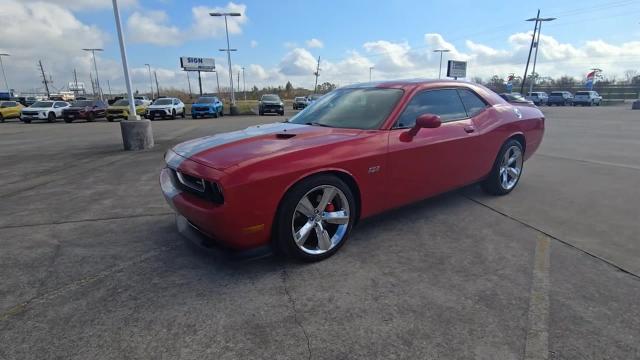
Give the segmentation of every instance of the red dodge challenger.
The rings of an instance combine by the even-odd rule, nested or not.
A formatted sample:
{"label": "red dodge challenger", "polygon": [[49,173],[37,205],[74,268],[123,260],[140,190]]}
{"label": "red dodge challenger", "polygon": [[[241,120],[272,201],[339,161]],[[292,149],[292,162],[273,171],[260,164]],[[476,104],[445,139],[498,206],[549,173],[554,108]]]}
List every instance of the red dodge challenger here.
{"label": "red dodge challenger", "polygon": [[167,201],[178,214],[178,220],[226,247],[242,250],[268,245],[288,255],[311,261],[324,259],[335,253],[346,241],[353,226],[359,219],[477,182],[490,194],[503,195],[513,190],[521,177],[524,161],[536,151],[542,140],[544,129],[544,115],[535,107],[511,105],[490,90],[480,85],[458,81],[412,80],[362,84],[344,87],[325,95],[286,122],[254,126],[243,130],[210,136],[181,143],[165,154],[166,167],[160,174],[161,187]]}

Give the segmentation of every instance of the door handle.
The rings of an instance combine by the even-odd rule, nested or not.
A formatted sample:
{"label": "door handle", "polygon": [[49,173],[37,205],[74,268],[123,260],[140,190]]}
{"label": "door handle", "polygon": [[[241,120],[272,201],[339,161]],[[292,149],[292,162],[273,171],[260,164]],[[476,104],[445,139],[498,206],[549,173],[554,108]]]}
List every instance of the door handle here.
{"label": "door handle", "polygon": [[468,125],[464,127],[464,131],[467,133],[473,133],[475,131],[475,127],[472,125]]}

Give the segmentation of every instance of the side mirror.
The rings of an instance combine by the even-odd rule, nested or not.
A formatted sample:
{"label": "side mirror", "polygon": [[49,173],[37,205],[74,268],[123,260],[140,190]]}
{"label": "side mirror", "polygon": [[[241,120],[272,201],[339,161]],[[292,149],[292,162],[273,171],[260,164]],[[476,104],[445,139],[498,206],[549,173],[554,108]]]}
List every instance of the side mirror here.
{"label": "side mirror", "polygon": [[442,123],[440,117],[440,116],[434,114],[430,114],[426,113],[428,114],[423,114],[417,117],[416,121],[414,126],[406,132],[402,134],[402,141],[410,141],[418,133],[420,129],[425,128],[436,128],[440,127]]}

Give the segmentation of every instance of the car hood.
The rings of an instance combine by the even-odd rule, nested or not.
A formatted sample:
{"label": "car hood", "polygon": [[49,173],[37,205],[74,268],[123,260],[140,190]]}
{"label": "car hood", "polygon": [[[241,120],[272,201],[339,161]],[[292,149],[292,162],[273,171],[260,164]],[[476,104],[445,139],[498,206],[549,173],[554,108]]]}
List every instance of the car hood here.
{"label": "car hood", "polygon": [[363,130],[353,129],[343,129],[287,123],[274,123],[270,124],[253,126],[243,130],[209,136],[192,140],[176,145],[172,150],[180,156],[218,170],[224,170],[234,166],[241,166],[292,151],[301,150],[343,141],[350,139],[360,134]]}
{"label": "car hood", "polygon": [[148,106],[148,109],[163,109],[161,110],[168,109],[172,109],[172,105],[152,105]]}
{"label": "car hood", "polygon": [[280,101],[279,101],[261,101],[262,104],[273,105],[280,105],[284,103]]}
{"label": "car hood", "polygon": [[89,107],[75,107],[71,106],[73,107],[68,107],[63,109],[67,110],[82,111],[88,110],[91,108]]}
{"label": "car hood", "polygon": [[34,111],[46,111],[51,110],[54,108],[50,107],[43,108],[39,107],[26,107],[28,108],[23,108],[23,110]]}

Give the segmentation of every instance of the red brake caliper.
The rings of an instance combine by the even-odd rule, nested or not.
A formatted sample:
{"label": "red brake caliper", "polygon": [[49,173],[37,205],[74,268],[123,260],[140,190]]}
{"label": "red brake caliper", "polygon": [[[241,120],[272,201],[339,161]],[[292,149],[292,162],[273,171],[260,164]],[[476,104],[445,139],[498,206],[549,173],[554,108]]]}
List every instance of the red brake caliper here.
{"label": "red brake caliper", "polygon": [[325,209],[326,212],[333,212],[335,211],[335,207],[332,203],[328,203]]}

